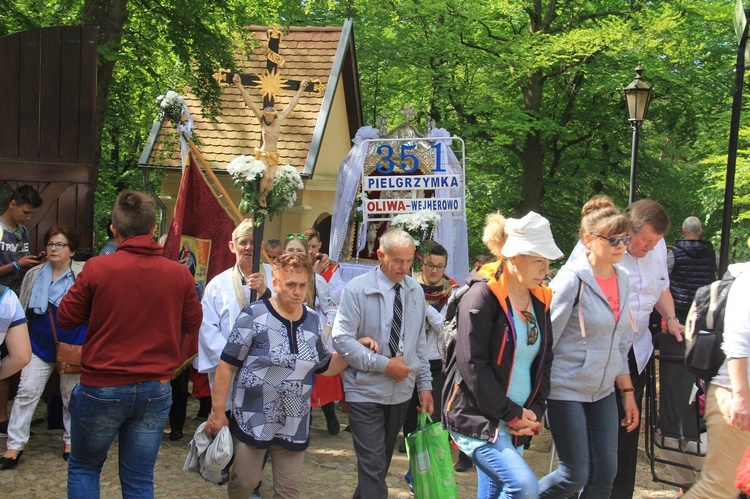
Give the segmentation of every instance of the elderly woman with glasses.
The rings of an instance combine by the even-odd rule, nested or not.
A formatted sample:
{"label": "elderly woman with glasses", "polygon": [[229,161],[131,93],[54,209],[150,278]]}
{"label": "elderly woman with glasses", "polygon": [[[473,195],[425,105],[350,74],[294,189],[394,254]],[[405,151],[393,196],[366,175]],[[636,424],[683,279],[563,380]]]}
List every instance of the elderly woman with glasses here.
{"label": "elderly woman with glasses", "polygon": [[536,498],[538,491],[537,477],[522,457],[523,447],[540,430],[548,393],[552,358],[552,333],[549,309],[553,293],[542,284],[549,270],[549,260],[561,257],[562,253],[555,244],[547,220],[533,211],[520,219],[506,219],[500,214],[489,215],[482,239],[499,261],[472,273],[466,281],[470,286],[458,304],[456,334],[447,344],[445,356],[444,421],[459,449],[468,455],[476,466],[478,475],[477,498]]}
{"label": "elderly woman with glasses", "polygon": [[[7,450],[0,460],[0,470],[16,467],[29,439],[32,417],[47,382],[56,367],[56,353],[54,332],[60,342],[79,345],[83,344],[87,329],[85,325],[69,331],[61,329],[57,324],[57,309],[63,297],[68,291],[83,267],[83,262],[74,262],[72,258],[78,248],[79,240],[77,235],[70,227],[52,226],[43,237],[47,253],[47,262],[29,270],[24,277],[20,291],[20,301],[27,313],[32,352],[31,362],[22,370],[18,391],[13,404],[8,427]],[[63,399],[64,447],[62,457],[67,460],[70,450],[70,428],[71,418],[68,407],[72,390],[79,382],[80,374],[60,374],[60,391]]]}
{"label": "elderly woman with glasses", "polygon": [[[567,263],[557,274],[549,286],[555,291],[551,309],[554,360],[552,364],[551,385],[548,402],[548,421],[556,446],[559,459],[559,467],[540,481],[540,498],[595,497],[609,497],[617,470],[618,422],[616,396],[621,396],[626,416],[619,424],[631,432],[640,422],[629,372],[628,355],[633,339],[634,326],[629,307],[628,274],[619,264],[631,239],[629,219],[614,207],[588,202],[581,222],[579,235],[586,251]],[[615,382],[620,393],[615,393]]]}

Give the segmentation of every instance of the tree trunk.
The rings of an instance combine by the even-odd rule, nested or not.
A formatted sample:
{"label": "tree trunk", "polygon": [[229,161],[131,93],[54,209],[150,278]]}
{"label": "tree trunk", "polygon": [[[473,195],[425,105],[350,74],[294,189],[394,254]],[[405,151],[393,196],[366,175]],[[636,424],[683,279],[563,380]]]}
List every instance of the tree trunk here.
{"label": "tree trunk", "polygon": [[524,101],[524,108],[526,112],[532,119],[532,127],[527,134],[524,140],[523,147],[519,155],[522,168],[522,197],[519,207],[519,214],[524,215],[530,211],[540,212],[541,202],[543,194],[543,175],[544,153],[541,132],[538,125],[538,121],[543,95],[543,73],[541,69],[537,69],[523,87]]}
{"label": "tree trunk", "polygon": [[97,106],[95,162],[98,166],[101,159],[101,149],[104,120],[108,107],[108,95],[116,60],[112,55],[119,51],[124,25],[127,19],[127,0],[85,0],[82,16],[82,26],[96,26],[98,30],[98,53],[99,61],[97,75]]}

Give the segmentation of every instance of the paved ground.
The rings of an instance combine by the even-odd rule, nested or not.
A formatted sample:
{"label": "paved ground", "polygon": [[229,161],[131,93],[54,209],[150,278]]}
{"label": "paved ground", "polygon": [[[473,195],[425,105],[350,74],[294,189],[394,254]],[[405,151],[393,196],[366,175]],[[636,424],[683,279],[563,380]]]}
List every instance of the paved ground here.
{"label": "paved ground", "polygon": [[[17,468],[0,472],[0,497],[9,498],[66,497],[66,464],[61,457],[62,447],[61,430],[46,430],[46,421],[42,420],[44,404],[40,404],[32,429],[34,433]],[[350,498],[356,483],[356,460],[352,447],[350,434],[343,431],[334,437],[325,431],[325,419],[320,410],[315,409],[311,436],[311,445],[307,452],[302,483],[303,498]],[[188,410],[189,417],[185,430],[186,435],[181,441],[171,442],[165,433],[155,471],[156,498],[208,498],[225,497],[226,488],[203,481],[199,474],[182,472],[188,440],[200,422],[189,418],[197,414],[197,402],[191,397]],[[644,452],[640,461],[635,498],[671,498],[675,496],[675,489],[652,481],[648,462]],[[402,478],[408,467],[406,455],[396,453],[388,475],[389,498],[409,499],[408,487]],[[526,458],[539,477],[548,471],[551,437],[548,432],[535,438],[531,448],[526,453]],[[102,498],[121,497],[117,473],[117,446],[115,442],[101,476]],[[474,470],[456,474],[459,492],[462,498],[476,497],[476,476]],[[272,478],[269,466],[264,473],[262,496],[272,498]],[[337,411],[343,428],[346,423],[346,414]],[[668,476],[663,468],[660,475]],[[0,447],[4,448],[4,442],[0,442]]]}

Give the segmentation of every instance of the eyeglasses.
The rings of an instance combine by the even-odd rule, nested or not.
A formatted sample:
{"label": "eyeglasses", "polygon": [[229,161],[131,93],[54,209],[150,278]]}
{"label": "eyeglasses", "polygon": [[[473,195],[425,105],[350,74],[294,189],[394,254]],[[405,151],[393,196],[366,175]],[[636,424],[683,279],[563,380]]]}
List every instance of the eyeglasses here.
{"label": "eyeglasses", "polygon": [[610,246],[617,247],[621,243],[628,245],[632,239],[632,235],[628,235],[621,237],[611,237],[603,236],[599,234],[595,233],[590,233],[591,235],[607,240]]}
{"label": "eyeglasses", "polygon": [[446,265],[443,264],[435,265],[431,263],[427,262],[423,264],[426,267],[430,270],[437,270],[441,271],[445,269]]}
{"label": "eyeglasses", "polygon": [[49,250],[53,249],[59,250],[63,250],[64,248],[69,247],[69,244],[65,243],[57,242],[59,243],[48,243],[45,247]]}
{"label": "eyeglasses", "polygon": [[296,237],[297,239],[304,240],[305,238],[304,234],[291,233],[286,236],[287,241],[288,240],[293,239]]}
{"label": "eyeglasses", "polygon": [[525,311],[520,311],[526,320],[527,330],[527,345],[531,345],[535,344],[537,340],[539,335],[539,331],[536,320],[534,316],[531,312]]}

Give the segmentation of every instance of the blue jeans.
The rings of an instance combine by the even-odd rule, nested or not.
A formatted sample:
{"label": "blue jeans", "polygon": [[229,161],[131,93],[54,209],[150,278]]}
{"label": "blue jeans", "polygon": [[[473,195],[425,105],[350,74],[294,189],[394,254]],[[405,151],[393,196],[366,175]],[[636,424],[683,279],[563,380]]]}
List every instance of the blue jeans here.
{"label": "blue jeans", "polygon": [[559,465],[557,469],[540,480],[540,498],[564,498],[572,496],[586,498],[605,498],[609,497],[617,470],[618,430],[619,426],[615,394],[614,393],[596,402],[579,402],[548,400],[548,420],[558,453]]}
{"label": "blue jeans", "polygon": [[499,434],[495,442],[486,444],[476,449],[471,457],[477,468],[478,481],[477,498],[482,499],[511,498],[536,499],[538,494],[538,485],[536,476],[507,436],[503,434]]}
{"label": "blue jeans", "polygon": [[71,420],[71,453],[68,464],[68,498],[95,499],[100,497],[99,475],[115,436],[119,435],[119,474],[123,498],[152,498],[154,494],[153,471],[171,403],[171,384],[158,381],[147,381],[136,384],[98,388],[78,384],[72,392],[70,404]]}

